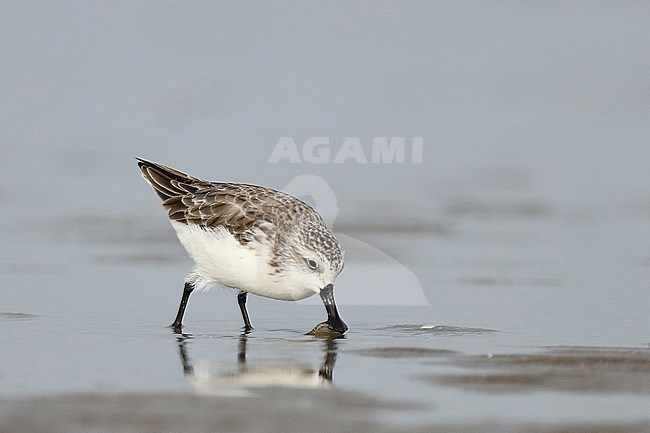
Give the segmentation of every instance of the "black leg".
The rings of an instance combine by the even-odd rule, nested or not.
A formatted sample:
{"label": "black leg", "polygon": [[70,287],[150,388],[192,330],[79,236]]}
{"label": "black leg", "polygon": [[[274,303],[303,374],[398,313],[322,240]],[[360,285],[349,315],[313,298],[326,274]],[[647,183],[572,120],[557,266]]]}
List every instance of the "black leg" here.
{"label": "black leg", "polygon": [[186,282],[184,288],[182,297],[176,317],[174,321],[170,326],[174,331],[176,333],[180,333],[182,328],[182,322],[185,311],[190,295],[194,289],[194,285],[190,282]]}
{"label": "black leg", "polygon": [[247,296],[247,292],[240,292],[237,296],[238,303],[239,305],[244,322],[244,331],[247,332],[251,331],[253,328],[250,321],[246,306]]}

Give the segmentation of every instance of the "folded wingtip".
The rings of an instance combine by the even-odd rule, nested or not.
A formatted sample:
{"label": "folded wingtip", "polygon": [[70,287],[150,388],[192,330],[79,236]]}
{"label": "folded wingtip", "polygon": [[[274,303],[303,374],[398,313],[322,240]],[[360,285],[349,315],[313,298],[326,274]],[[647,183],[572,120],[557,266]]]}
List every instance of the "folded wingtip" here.
{"label": "folded wingtip", "polygon": [[138,161],[138,165],[141,167],[144,165],[150,165],[151,163],[151,162],[143,158],[137,157],[134,158]]}

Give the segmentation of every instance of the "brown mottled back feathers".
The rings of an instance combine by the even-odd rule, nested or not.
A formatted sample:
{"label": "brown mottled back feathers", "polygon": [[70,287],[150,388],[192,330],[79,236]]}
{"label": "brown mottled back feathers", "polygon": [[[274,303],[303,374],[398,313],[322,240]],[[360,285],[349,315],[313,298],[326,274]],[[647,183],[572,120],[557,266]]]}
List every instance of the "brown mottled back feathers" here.
{"label": "brown mottled back feathers", "polygon": [[286,229],[299,218],[322,222],[322,218],[309,206],[291,195],[260,186],[244,184],[209,182],[191,176],[161,164],[137,158],[143,176],[161,199],[170,219],[186,224],[194,224],[204,228],[224,227],[242,243],[250,242],[253,236],[252,229],[257,228],[262,229],[267,235],[271,231]]}

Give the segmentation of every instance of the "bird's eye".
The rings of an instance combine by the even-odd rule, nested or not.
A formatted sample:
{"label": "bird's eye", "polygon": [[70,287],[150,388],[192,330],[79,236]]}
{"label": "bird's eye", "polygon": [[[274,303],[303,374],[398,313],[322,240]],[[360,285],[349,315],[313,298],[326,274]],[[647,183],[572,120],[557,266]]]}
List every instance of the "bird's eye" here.
{"label": "bird's eye", "polygon": [[317,265],[318,266],[316,261],[312,259],[306,259],[306,261],[309,267],[313,270],[317,269]]}

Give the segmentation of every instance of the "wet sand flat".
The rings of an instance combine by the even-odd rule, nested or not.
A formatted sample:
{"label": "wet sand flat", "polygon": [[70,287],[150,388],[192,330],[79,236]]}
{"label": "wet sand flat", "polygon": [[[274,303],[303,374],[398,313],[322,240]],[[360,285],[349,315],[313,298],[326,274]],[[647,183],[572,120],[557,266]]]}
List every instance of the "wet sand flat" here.
{"label": "wet sand flat", "polygon": [[646,349],[596,348],[577,347],[573,348],[554,348],[544,352],[531,354],[486,355],[455,360],[455,365],[460,365],[469,369],[470,373],[449,374],[437,378],[431,377],[431,382],[461,387],[471,387],[475,390],[489,392],[513,392],[549,390],[583,393],[613,393],[650,394],[650,350]]}
{"label": "wet sand flat", "polygon": [[318,393],[268,389],[259,397],[250,399],[205,397],[181,394],[161,395],[142,394],[114,395],[81,394],[31,399],[11,403],[1,402],[0,432],[45,433],[76,433],[99,432],[127,433],[172,432],[203,433],[208,431],[240,433],[279,433],[338,432],[375,433],[406,431],[417,433],[465,433],[470,432],[493,433],[644,433],[650,430],[650,420],[638,422],[582,423],[502,423],[490,420],[474,424],[468,423],[412,425],[389,424],[376,421],[376,414],[382,411],[412,411],[418,408],[408,405],[382,402],[355,394],[340,392]]}

